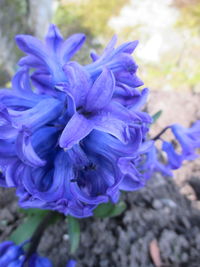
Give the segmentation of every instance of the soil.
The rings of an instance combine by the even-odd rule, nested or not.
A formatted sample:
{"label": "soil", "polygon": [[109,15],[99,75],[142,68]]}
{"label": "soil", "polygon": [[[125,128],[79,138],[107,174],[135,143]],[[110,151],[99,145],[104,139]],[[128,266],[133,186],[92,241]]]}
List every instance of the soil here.
{"label": "soil", "polygon": [[[174,179],[169,178],[165,178],[158,174],[151,178],[146,187],[139,191],[125,194],[123,197],[127,204],[127,210],[121,215],[117,217],[109,219],[98,219],[90,218],[80,220],[81,228],[81,244],[76,256],[78,262],[77,267],[159,267],[196,267],[200,266],[200,160],[185,164],[182,169],[175,173]],[[158,92],[153,92],[151,95],[151,104],[147,107],[151,115],[161,108],[163,111],[163,115],[159,120],[156,126],[152,127],[152,136],[160,131],[160,129],[168,124],[177,122],[187,126],[197,119],[200,119],[200,112],[199,107],[200,95],[190,93]],[[48,256],[53,262],[56,267],[64,267],[69,257],[69,237],[67,233],[67,224],[64,219],[49,227],[46,231],[42,238],[39,248],[39,252],[43,255]],[[17,201],[13,190],[0,189],[0,242],[7,239],[12,231],[19,225],[24,215],[18,211]]]}

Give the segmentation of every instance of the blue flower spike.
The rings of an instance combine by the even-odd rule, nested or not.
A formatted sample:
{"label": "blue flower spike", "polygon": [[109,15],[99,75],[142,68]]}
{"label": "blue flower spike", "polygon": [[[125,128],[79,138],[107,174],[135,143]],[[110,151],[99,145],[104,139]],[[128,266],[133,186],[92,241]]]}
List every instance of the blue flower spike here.
{"label": "blue flower spike", "polygon": [[87,65],[82,65],[72,60],[74,55],[79,51],[85,40],[85,35],[80,33],[71,36],[65,41],[55,24],[50,26],[47,35],[43,42],[29,35],[16,35],[16,42],[18,46],[26,55],[18,61],[19,68],[12,80],[12,89],[0,89],[0,185],[4,187],[15,187],[19,199],[19,203],[22,208],[36,208],[52,210],[79,218],[92,216],[94,210],[99,204],[110,202],[116,203],[119,199],[121,191],[132,191],[140,189],[154,172],[161,172],[165,175],[172,175],[171,169],[180,167],[184,159],[192,159],[196,157],[195,149],[200,147],[200,121],[196,122],[190,129],[186,129],[179,125],[172,125],[171,129],[182,148],[182,153],[178,155],[171,143],[163,142],[163,149],[167,155],[168,161],[165,165],[160,160],[159,154],[154,142],[149,140],[148,131],[153,118],[147,113],[141,110],[146,103],[149,92],[147,88],[139,89],[144,84],[137,75],[138,67],[134,60],[132,55],[139,41],[129,42],[116,47],[117,38],[114,36],[101,55],[91,54],[92,62]]}

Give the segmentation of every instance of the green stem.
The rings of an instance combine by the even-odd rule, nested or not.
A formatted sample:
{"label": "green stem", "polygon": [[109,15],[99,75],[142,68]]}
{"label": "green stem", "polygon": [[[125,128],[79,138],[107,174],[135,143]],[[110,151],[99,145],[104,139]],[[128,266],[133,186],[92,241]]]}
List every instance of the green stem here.
{"label": "green stem", "polygon": [[51,211],[47,213],[47,214],[40,223],[33,234],[30,240],[30,245],[26,254],[26,257],[24,263],[24,267],[27,266],[27,263],[32,254],[34,254],[37,250],[37,248],[39,244],[43,234],[46,228],[48,227],[56,213]]}
{"label": "green stem", "polygon": [[170,126],[165,127],[159,134],[158,134],[153,138],[151,139],[155,141],[159,139],[161,135],[165,133],[166,130],[170,128]]}

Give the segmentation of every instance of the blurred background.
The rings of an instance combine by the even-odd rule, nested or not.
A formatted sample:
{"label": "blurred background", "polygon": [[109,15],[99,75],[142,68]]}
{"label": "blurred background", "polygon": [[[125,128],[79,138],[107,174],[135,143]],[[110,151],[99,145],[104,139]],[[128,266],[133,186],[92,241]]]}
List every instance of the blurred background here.
{"label": "blurred background", "polygon": [[[161,118],[151,129],[152,137],[168,124],[179,123],[188,126],[200,117],[200,0],[36,0],[0,0],[0,87],[10,87],[10,79],[17,68],[16,62],[22,54],[15,45],[14,38],[16,34],[32,34],[42,39],[47,31],[49,23],[54,23],[58,26],[65,37],[76,32],[84,32],[87,36],[87,40],[81,52],[76,56],[84,65],[90,61],[89,55],[92,50],[100,52],[115,33],[118,37],[118,44],[133,40],[141,41],[134,54],[135,59],[139,66],[139,75],[151,92],[146,109],[151,115],[159,110],[163,111]],[[79,263],[78,267],[122,267],[129,266],[134,267],[171,266],[200,267],[200,160],[197,161],[185,164],[180,170],[175,171],[175,179],[167,179],[160,176],[155,176],[147,187],[137,192],[128,194],[125,198],[128,206],[127,212],[117,219],[96,221],[92,219],[82,220],[82,244],[77,256]],[[66,226],[61,222],[48,230],[42,240],[40,251],[51,258],[56,266],[64,266],[68,256]],[[5,240],[16,227],[24,215],[19,215],[17,203],[13,193],[7,194],[1,188],[0,193],[0,241]]]}
{"label": "blurred background", "polygon": [[21,33],[30,33],[43,39],[50,22],[56,23],[61,30],[64,36],[77,32],[84,32],[88,38],[82,57],[82,61],[86,63],[89,60],[88,55],[92,47],[100,50],[109,41],[113,34],[118,34],[119,43],[127,41],[138,39],[140,44],[136,51],[135,56],[140,67],[141,76],[152,90],[178,91],[189,90],[196,92],[200,92],[200,55],[199,51],[200,41],[200,0],[194,0],[112,0],[35,0],[0,0],[0,36],[1,40],[0,45],[0,80],[1,86],[9,80],[15,69],[17,60],[20,55],[13,41],[15,35]]}

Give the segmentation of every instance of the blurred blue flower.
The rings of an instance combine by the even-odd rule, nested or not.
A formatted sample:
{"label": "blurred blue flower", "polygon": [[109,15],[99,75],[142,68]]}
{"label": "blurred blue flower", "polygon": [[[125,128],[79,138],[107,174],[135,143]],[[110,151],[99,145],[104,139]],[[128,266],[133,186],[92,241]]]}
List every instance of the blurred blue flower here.
{"label": "blurred blue flower", "polygon": [[29,266],[32,267],[53,267],[52,263],[51,262],[48,258],[42,257],[35,253],[30,257],[30,259],[28,261]]}
{"label": "blurred blue flower", "polygon": [[[24,244],[28,242],[25,242],[23,243],[19,246],[15,245],[12,241],[6,241],[0,244],[0,266],[3,267],[22,267],[24,266],[25,258],[25,253],[23,249]],[[28,266],[31,267],[51,267],[53,266],[49,259],[42,257],[41,257],[36,253],[32,255],[28,261]]]}
{"label": "blurred blue flower", "polygon": [[177,140],[180,144],[182,148],[182,155],[185,160],[192,160],[199,156],[195,153],[195,149],[200,148],[200,121],[196,121],[192,126],[191,128],[186,128],[178,124],[172,125],[171,128],[172,131]]}
{"label": "blurred blue flower", "polygon": [[15,267],[16,266],[21,266],[17,263],[20,262],[22,267],[23,257],[24,259],[24,254],[23,250],[20,246],[16,246],[12,241],[6,241],[0,244],[0,266],[4,267],[8,267],[9,265],[13,266],[10,264],[16,263]]}
{"label": "blurred blue flower", "polygon": [[152,177],[154,173],[158,172],[165,176],[171,176],[173,175],[171,169],[172,168],[168,165],[164,164],[164,160],[163,160],[159,157],[161,156],[160,153],[156,147],[154,143],[147,152],[148,153],[145,153],[139,162],[138,167],[141,172],[145,178],[146,179],[148,179]]}
{"label": "blurred blue flower", "polygon": [[66,267],[75,267],[77,262],[75,260],[71,259],[67,262],[67,263]]}
{"label": "blurred blue flower", "polygon": [[162,146],[162,150],[166,152],[168,161],[168,166],[172,169],[177,169],[181,167],[183,160],[184,159],[182,155],[177,153],[175,150],[175,149],[172,143],[164,141]]}

